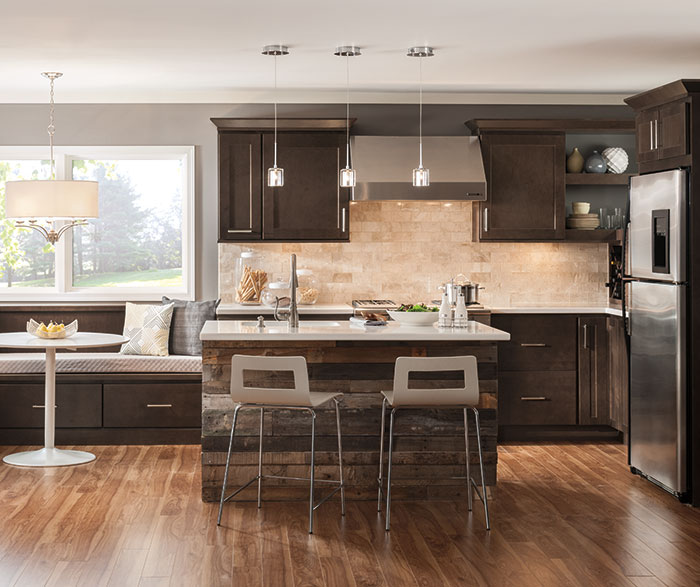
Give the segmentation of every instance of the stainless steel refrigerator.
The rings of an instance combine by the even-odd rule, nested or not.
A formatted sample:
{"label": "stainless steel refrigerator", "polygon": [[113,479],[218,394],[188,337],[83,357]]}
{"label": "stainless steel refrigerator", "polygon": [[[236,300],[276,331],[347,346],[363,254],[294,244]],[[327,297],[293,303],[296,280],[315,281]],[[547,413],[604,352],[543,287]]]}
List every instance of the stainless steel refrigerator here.
{"label": "stainless steel refrigerator", "polygon": [[685,170],[676,170],[632,177],[630,181],[628,284],[626,302],[629,320],[630,348],[630,463],[632,470],[679,497],[683,497],[688,491],[687,434],[688,430],[687,323],[687,289],[688,249],[686,225],[687,221],[687,174]]}

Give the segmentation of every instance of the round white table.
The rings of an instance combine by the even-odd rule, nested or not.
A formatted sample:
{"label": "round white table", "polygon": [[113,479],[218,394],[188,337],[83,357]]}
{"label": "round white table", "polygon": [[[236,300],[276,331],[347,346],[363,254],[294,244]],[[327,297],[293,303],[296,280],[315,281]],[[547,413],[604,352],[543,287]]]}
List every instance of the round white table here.
{"label": "round white table", "polygon": [[0,333],[0,347],[7,348],[45,350],[45,360],[44,448],[37,450],[17,453],[6,456],[2,461],[11,465],[34,467],[50,467],[82,464],[95,460],[95,455],[88,452],[55,448],[55,387],[56,365],[56,349],[64,349],[75,350],[79,348],[112,346],[128,342],[128,338],[114,334],[79,332],[70,337],[62,339],[42,339],[25,332],[14,332],[12,333]]}

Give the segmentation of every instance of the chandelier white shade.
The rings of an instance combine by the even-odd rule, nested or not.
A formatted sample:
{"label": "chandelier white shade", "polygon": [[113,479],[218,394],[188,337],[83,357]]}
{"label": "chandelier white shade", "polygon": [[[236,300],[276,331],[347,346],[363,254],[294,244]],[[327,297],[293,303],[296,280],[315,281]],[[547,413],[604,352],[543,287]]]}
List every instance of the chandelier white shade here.
{"label": "chandelier white shade", "polygon": [[98,217],[98,183],[93,181],[31,180],[29,181],[9,181],[5,183],[6,217],[13,219],[85,219]]}
{"label": "chandelier white shade", "polygon": [[[54,90],[55,80],[63,76],[61,72],[45,72],[41,75],[50,80],[50,103],[48,132],[50,153],[50,180],[40,180],[7,181],[5,185],[5,214],[7,218],[15,219],[19,228],[30,228],[39,232],[51,243],[55,244],[60,238],[62,234],[73,227],[85,224],[85,219],[98,217],[98,182],[91,181],[56,180],[54,153],[55,115]],[[69,222],[58,229],[53,223],[57,220],[66,220]],[[45,221],[40,224],[37,219]]]}

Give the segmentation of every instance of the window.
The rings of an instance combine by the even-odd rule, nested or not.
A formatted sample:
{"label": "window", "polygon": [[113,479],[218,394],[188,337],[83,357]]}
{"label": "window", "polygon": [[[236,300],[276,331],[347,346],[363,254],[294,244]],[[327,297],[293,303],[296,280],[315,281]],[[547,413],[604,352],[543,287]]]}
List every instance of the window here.
{"label": "window", "polygon": [[194,190],[193,185],[194,147],[56,147],[57,179],[93,180],[99,182],[99,218],[88,220],[87,225],[68,230],[55,247],[48,245],[41,235],[32,230],[18,228],[4,217],[4,181],[15,179],[47,179],[49,172],[49,162],[38,158],[47,148],[19,148],[1,147],[0,152],[0,299],[73,300],[136,300],[159,299],[162,294],[192,298],[194,294],[194,237],[193,224]]}

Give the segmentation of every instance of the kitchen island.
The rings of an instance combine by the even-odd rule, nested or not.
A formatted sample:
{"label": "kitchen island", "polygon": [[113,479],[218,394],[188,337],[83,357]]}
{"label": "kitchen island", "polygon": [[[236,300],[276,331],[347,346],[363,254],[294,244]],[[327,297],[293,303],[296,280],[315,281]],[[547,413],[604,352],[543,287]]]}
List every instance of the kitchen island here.
{"label": "kitchen island", "polygon": [[[392,323],[382,327],[366,327],[345,321],[301,321],[299,328],[292,329],[285,323],[269,322],[261,329],[255,321],[207,321],[200,335],[203,345],[202,448],[202,497],[205,502],[219,499],[231,426],[233,403],[229,395],[231,358],[234,354],[303,356],[307,359],[311,391],[339,391],[345,394],[341,405],[344,463],[348,499],[376,498],[381,408],[380,391],[392,389],[395,358],[401,356],[442,356],[473,355],[477,357],[480,383],[480,404],[486,483],[494,486],[497,476],[497,342],[511,339],[508,333],[473,321],[464,329],[440,329],[434,326],[410,327]],[[463,478],[465,460],[462,415],[460,410],[402,410],[395,421],[394,498],[438,498],[465,495],[466,485]],[[270,409],[264,416],[264,466],[267,474],[301,477],[308,476],[310,439],[308,417],[297,412]],[[259,415],[253,411],[243,411],[239,416],[231,461],[230,482],[232,488],[257,475]],[[318,411],[317,423],[316,474],[318,479],[336,479],[337,465],[335,421],[332,404]],[[307,499],[307,487],[279,486],[290,482],[269,480],[263,487],[263,499]],[[421,387],[444,386],[454,373],[429,373],[420,382]],[[470,443],[472,463],[477,464],[476,441],[474,437]],[[274,374],[274,385],[285,386],[284,374]],[[410,481],[401,477],[419,478]]]}

